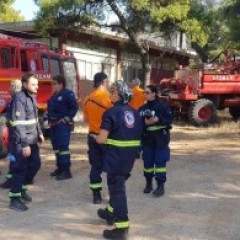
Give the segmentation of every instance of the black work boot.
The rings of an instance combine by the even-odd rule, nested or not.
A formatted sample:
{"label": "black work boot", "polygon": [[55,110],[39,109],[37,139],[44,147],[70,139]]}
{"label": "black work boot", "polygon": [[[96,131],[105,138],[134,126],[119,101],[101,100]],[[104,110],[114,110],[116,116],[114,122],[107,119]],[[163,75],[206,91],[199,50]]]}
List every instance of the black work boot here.
{"label": "black work boot", "polygon": [[96,204],[100,204],[102,200],[101,193],[101,191],[99,190],[92,190],[93,192],[93,203]]}
{"label": "black work boot", "polygon": [[128,228],[124,228],[122,229],[114,228],[116,229],[108,230],[104,230],[103,233],[103,237],[106,239],[121,240],[127,240],[128,238]]}
{"label": "black work boot", "polygon": [[6,189],[10,189],[11,187],[11,179],[8,179],[0,185],[1,188]]}
{"label": "black work boot", "polygon": [[21,194],[21,199],[25,202],[31,202],[32,201],[32,197],[29,196],[26,191],[22,191]]}
{"label": "black work boot", "polygon": [[114,217],[112,213],[110,212],[105,208],[106,209],[98,209],[97,214],[99,217],[100,218],[106,221],[108,225],[113,225],[114,223]]}
{"label": "black work boot", "polygon": [[55,170],[50,173],[50,176],[55,177],[61,173],[61,170],[58,168],[55,169]]}
{"label": "black work boot", "polygon": [[152,178],[146,178],[146,187],[145,185],[144,193],[150,193],[153,189],[152,182]]}
{"label": "black work boot", "polygon": [[157,188],[153,191],[153,195],[157,197],[163,196],[165,192],[164,186],[164,182],[157,182]]}
{"label": "black work boot", "polygon": [[12,197],[10,201],[10,205],[9,208],[12,209],[16,210],[17,211],[27,211],[28,209],[28,207],[22,202],[21,198],[17,197]]}
{"label": "black work boot", "polygon": [[56,174],[56,180],[60,181],[65,180],[72,178],[72,175],[70,169],[66,169],[62,170],[57,176]]}

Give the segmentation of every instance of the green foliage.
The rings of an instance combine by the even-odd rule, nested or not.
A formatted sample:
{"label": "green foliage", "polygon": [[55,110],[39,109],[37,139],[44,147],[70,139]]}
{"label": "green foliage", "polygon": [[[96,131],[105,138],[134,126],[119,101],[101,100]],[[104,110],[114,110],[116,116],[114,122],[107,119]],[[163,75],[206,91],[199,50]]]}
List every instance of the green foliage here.
{"label": "green foliage", "polygon": [[239,48],[240,46],[240,27],[239,29],[240,23],[240,0],[231,0],[233,1],[228,1],[228,3],[223,10],[223,13],[226,25],[228,25],[229,29],[229,40],[233,41],[234,42],[239,42]]}
{"label": "green foliage", "polygon": [[24,19],[24,17],[20,15],[20,12],[15,10],[11,6],[14,2],[14,0],[3,0],[1,1],[0,2],[0,22],[12,22],[23,21]]}
{"label": "green foliage", "polygon": [[64,31],[71,30],[71,31],[80,29],[84,26],[85,27],[90,25],[94,25],[96,22],[89,6],[88,1],[80,0],[70,0],[66,1],[62,0],[35,0],[35,3],[39,6],[40,10],[37,15],[36,22],[36,28],[40,33],[45,34],[51,32],[62,30]]}
{"label": "green foliage", "polygon": [[228,50],[233,54],[239,55],[240,47],[240,28],[239,30],[240,22],[240,0],[223,0],[219,6],[212,11],[212,20],[210,25],[209,23],[211,34],[210,40],[208,46],[209,57],[213,58],[218,55],[220,58],[224,58],[224,54],[220,54]]}
{"label": "green foliage", "polygon": [[[189,23],[191,27],[189,33],[195,31],[193,36],[192,34],[192,44],[193,48],[197,51],[203,62],[206,62],[216,54],[216,48],[218,48],[226,38],[226,29],[223,23],[223,19],[221,11],[222,6],[221,1],[217,0],[204,0],[206,1],[198,0],[192,0],[191,3],[191,8],[188,14],[190,19],[191,18],[198,20],[197,25]],[[196,34],[198,35],[196,39]]]}
{"label": "green foliage", "polygon": [[[172,33],[181,32],[186,33],[189,39],[193,42],[197,42],[199,46],[205,46],[209,38],[210,29],[207,28],[208,23],[212,21],[211,17],[203,11],[203,6],[202,1],[194,0],[120,0],[116,1],[112,0],[71,0],[67,1],[63,0],[34,0],[40,8],[36,21],[36,28],[43,33],[58,31],[78,31],[83,27],[98,25],[108,27],[115,27],[113,28],[128,35],[132,45],[139,54],[143,67],[146,71],[150,71],[148,53],[149,49],[148,42],[142,40],[143,34],[155,32],[159,32],[163,38],[171,38]],[[115,23],[108,20],[115,15]]]}

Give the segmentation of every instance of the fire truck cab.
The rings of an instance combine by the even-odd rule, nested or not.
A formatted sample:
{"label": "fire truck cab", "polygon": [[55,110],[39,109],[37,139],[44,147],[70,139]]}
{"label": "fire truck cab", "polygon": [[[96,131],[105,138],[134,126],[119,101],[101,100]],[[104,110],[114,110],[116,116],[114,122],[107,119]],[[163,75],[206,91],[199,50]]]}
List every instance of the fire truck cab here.
{"label": "fire truck cab", "polygon": [[66,87],[73,91],[78,99],[80,95],[79,90],[79,80],[76,62],[75,58],[69,52],[61,52],[57,50],[52,50],[47,44],[9,36],[4,34],[0,34],[0,157],[4,157],[6,154],[6,148],[4,144],[7,140],[7,130],[5,124],[5,112],[11,97],[9,91],[11,81],[15,79],[20,79],[26,73],[33,73],[39,78],[39,87],[37,96],[37,100],[39,111],[39,119],[43,115],[47,107],[47,102],[53,92],[51,80],[52,76],[59,74],[65,75],[66,83]]}

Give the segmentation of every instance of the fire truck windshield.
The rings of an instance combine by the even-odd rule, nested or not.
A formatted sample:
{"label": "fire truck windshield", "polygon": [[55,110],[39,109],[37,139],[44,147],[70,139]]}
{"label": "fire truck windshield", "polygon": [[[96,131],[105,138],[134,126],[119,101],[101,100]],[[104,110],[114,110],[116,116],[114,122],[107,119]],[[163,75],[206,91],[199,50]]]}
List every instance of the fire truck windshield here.
{"label": "fire truck windshield", "polygon": [[77,82],[77,75],[75,63],[72,59],[68,59],[63,61],[63,67],[64,75],[66,79],[66,87],[74,92],[77,97],[78,95],[77,87],[78,89]]}
{"label": "fire truck windshield", "polygon": [[0,46],[0,69],[16,68],[16,49],[17,48],[13,47]]}

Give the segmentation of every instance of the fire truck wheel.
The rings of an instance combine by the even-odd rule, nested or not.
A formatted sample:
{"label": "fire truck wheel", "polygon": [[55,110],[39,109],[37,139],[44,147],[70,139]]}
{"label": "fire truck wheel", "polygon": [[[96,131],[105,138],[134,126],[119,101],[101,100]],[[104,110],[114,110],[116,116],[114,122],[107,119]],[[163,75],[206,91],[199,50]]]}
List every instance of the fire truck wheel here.
{"label": "fire truck wheel", "polygon": [[216,122],[217,118],[217,110],[215,105],[211,100],[207,99],[199,99],[191,104],[189,108],[188,115],[188,117],[191,123],[198,126],[205,126],[211,123],[212,123]]}
{"label": "fire truck wheel", "polygon": [[6,131],[7,129],[5,124],[1,122],[0,123],[0,159],[5,158],[7,154],[7,150],[5,142],[4,142],[7,136],[5,135],[8,134],[8,131]]}
{"label": "fire truck wheel", "polygon": [[232,118],[238,120],[236,119],[240,118],[240,107],[229,107],[229,112],[232,117]]}

